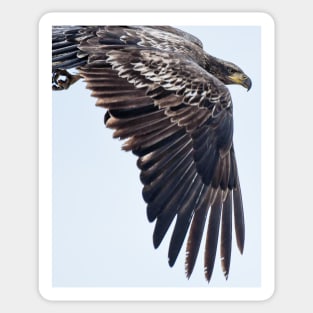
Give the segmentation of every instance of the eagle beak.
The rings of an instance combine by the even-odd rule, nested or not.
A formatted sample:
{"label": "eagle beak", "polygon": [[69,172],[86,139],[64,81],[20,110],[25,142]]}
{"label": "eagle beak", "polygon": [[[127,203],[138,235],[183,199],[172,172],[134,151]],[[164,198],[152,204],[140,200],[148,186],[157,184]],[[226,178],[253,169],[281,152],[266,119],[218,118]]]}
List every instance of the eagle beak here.
{"label": "eagle beak", "polygon": [[252,83],[251,79],[248,77],[246,77],[242,82],[242,86],[248,89],[246,90],[249,91],[251,89]]}
{"label": "eagle beak", "polygon": [[246,88],[247,88],[247,91],[249,91],[252,85],[252,82],[250,78],[244,74],[240,73],[235,73],[228,77],[229,78],[233,84],[237,84],[241,85]]}

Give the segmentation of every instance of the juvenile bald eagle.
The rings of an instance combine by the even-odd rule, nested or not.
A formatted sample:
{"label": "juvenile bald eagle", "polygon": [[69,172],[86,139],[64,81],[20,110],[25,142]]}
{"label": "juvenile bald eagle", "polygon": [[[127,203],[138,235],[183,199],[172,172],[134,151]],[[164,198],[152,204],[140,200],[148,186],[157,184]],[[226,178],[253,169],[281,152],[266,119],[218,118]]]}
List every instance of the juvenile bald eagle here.
{"label": "juvenile bald eagle", "polygon": [[[230,267],[233,215],[237,245],[241,253],[243,253],[245,232],[243,207],[233,142],[233,117],[231,96],[226,84],[239,84],[249,90],[251,86],[251,79],[236,65],[209,55],[203,50],[201,41],[193,36],[176,28],[165,26],[54,26],[52,38],[52,89],[57,90],[66,89],[80,78],[84,79],[93,96],[97,98],[96,105],[106,109],[105,126],[114,129],[114,138],[127,139],[122,148],[127,151],[131,150],[138,158],[137,165],[141,171],[140,178],[143,185],[142,197],[147,204],[147,215],[149,222],[156,221],[153,236],[153,242],[155,249],[160,245],[171,223],[176,219],[168,251],[168,261],[170,266],[174,265],[186,235],[189,230],[186,248],[185,270],[188,279],[194,268],[206,222],[208,215],[208,224],[206,234],[204,269],[206,280],[210,281],[215,261],[219,232],[221,237],[221,245],[220,249],[222,268],[227,279]],[[66,70],[76,68],[78,74],[71,74]]]}

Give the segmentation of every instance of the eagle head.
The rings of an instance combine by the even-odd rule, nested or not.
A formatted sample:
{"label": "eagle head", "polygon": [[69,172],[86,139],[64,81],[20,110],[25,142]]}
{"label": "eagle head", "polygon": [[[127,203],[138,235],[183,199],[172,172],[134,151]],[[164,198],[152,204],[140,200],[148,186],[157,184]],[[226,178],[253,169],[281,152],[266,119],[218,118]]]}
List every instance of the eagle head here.
{"label": "eagle head", "polygon": [[233,63],[216,58],[210,57],[207,61],[206,70],[217,78],[221,81],[226,85],[233,84],[238,84],[244,87],[249,91],[252,85],[252,81],[243,71],[243,70]]}

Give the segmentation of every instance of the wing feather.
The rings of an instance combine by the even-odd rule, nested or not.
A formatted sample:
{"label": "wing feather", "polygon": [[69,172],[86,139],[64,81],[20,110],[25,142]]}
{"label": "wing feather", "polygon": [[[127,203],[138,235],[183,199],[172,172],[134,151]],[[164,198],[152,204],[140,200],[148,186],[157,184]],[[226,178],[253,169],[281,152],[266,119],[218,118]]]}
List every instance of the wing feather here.
{"label": "wing feather", "polygon": [[178,214],[177,212],[177,217],[170,243],[168,257],[170,266],[174,265],[186,235],[193,215],[196,207],[197,207],[199,194],[203,185],[201,178],[197,173],[189,185],[189,187],[184,194],[183,204],[180,208]]}
{"label": "wing feather", "polygon": [[207,230],[207,235],[205,249],[205,258],[204,262],[205,268],[205,276],[208,282],[210,281],[212,274],[214,266],[217,247],[219,230],[220,226],[220,220],[222,205],[222,193],[219,191],[215,199],[215,200],[211,206],[210,211],[209,222]]}
{"label": "wing feather", "polygon": [[232,193],[228,191],[226,199],[223,204],[222,214],[221,233],[221,256],[222,268],[224,272],[225,277],[227,278],[229,273],[230,263],[231,257],[231,253],[232,231]]}
{"label": "wing feather", "polygon": [[[145,201],[149,203],[155,200],[156,196],[163,197],[164,192],[168,192],[166,189],[170,190],[169,191],[173,190],[181,179],[176,178],[183,174],[193,163],[192,155],[192,151],[188,151],[188,153],[182,156],[176,160],[177,161],[165,171],[164,171],[151,183],[143,188],[143,197]],[[159,194],[162,190],[163,193]]]}
{"label": "wing feather", "polygon": [[202,189],[200,193],[199,202],[197,208],[195,212],[192,220],[187,243],[186,248],[186,256],[185,265],[186,277],[190,278],[194,268],[198,254],[202,237],[206,221],[207,214],[211,203],[213,198],[216,191],[211,188],[210,186],[202,185]]}
{"label": "wing feather", "polygon": [[171,190],[167,189],[164,189],[164,197],[159,196],[159,201],[155,201],[154,204],[158,209],[158,213],[154,231],[153,236],[153,242],[155,247],[157,248],[163,239],[168,229],[180,208],[182,206],[185,193],[189,188],[191,182],[194,177],[196,172],[194,168],[191,163],[186,169],[183,174],[179,178]]}

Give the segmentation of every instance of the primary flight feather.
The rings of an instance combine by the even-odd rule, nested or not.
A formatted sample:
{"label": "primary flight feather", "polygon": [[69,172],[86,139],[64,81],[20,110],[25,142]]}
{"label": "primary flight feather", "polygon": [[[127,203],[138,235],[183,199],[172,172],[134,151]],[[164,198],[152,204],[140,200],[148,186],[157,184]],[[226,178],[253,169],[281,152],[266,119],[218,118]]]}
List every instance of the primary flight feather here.
{"label": "primary flight feather", "polygon": [[[225,277],[228,278],[231,255],[232,227],[234,223],[237,245],[241,253],[243,253],[245,232],[242,198],[233,143],[233,117],[231,96],[226,84],[239,84],[248,89],[252,88],[250,78],[236,65],[209,55],[203,50],[201,41],[190,34],[169,26],[54,26],[52,30],[52,89],[57,90],[67,89],[80,78],[84,79],[93,96],[97,98],[96,105],[106,108],[105,125],[114,130],[113,137],[126,140],[122,148],[127,151],[132,151],[138,158],[137,165],[141,171],[140,178],[144,186],[142,196],[147,205],[147,217],[150,222],[156,221],[153,236],[153,243],[156,248],[160,245],[171,224],[175,219],[175,224],[168,251],[168,261],[170,266],[174,265],[187,234],[185,269],[188,278],[192,274],[207,221],[204,263],[206,280],[210,281],[215,261],[218,239],[220,234],[220,251],[222,267]],[[78,74],[71,74],[66,70],[77,68]]]}

